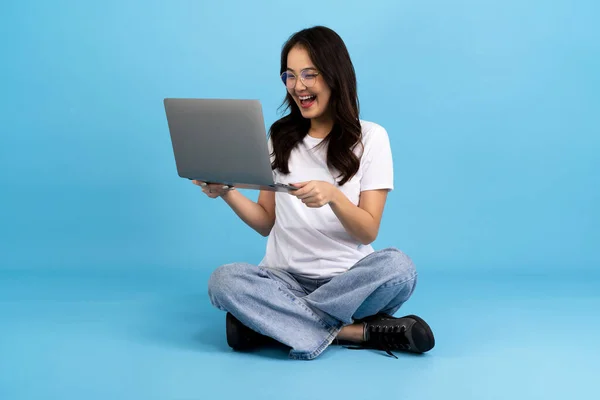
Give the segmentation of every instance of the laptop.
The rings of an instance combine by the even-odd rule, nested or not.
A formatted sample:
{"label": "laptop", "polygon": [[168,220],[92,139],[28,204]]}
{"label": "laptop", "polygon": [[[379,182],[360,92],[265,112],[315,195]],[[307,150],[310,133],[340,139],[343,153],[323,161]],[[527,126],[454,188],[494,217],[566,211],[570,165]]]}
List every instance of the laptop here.
{"label": "laptop", "polygon": [[293,186],[275,182],[270,160],[262,108],[260,100],[165,98],[164,104],[178,175],[183,178],[233,186],[236,188],[283,192],[287,192],[298,189]]}

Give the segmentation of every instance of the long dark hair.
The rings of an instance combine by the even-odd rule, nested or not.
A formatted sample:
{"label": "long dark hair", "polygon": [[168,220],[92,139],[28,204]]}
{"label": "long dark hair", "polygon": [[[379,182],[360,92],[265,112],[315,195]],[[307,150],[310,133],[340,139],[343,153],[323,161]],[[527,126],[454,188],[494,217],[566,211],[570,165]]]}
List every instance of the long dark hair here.
{"label": "long dark hair", "polygon": [[[327,165],[339,171],[341,179],[338,183],[341,187],[356,174],[360,165],[360,158],[353,151],[356,145],[362,146],[362,136],[359,115],[359,105],[357,90],[356,74],[347,49],[341,37],[331,29],[321,26],[317,26],[299,31],[290,37],[282,48],[280,74],[287,70],[287,56],[291,49],[299,45],[306,49],[311,59],[331,90],[331,95],[328,107],[334,118],[333,128],[320,145],[328,144],[327,155]],[[305,137],[310,127],[310,120],[303,117],[292,96],[288,92],[282,106],[291,112],[272,124],[269,135],[272,141],[274,159],[271,166],[284,174],[290,174],[288,163],[291,152]]]}

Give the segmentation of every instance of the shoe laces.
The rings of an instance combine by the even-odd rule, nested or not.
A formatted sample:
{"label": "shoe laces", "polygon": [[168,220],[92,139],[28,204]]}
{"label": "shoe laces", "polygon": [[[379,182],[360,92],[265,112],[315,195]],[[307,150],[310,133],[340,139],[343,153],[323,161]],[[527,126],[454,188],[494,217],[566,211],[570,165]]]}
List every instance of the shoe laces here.
{"label": "shoe laces", "polygon": [[385,351],[389,355],[397,359],[398,357],[391,351],[409,350],[410,344],[405,334],[407,328],[403,325],[389,324],[381,324],[376,323],[372,324],[368,324],[366,328],[368,331],[369,340],[360,346],[350,347],[346,348],[355,350],[368,349],[377,349]]}

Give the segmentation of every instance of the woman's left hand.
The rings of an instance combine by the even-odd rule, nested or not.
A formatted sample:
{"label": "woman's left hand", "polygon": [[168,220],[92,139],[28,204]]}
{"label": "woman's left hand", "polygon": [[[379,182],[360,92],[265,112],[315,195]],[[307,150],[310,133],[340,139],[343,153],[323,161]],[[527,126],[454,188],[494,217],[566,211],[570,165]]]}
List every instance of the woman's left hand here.
{"label": "woman's left hand", "polygon": [[291,185],[299,188],[298,190],[288,192],[292,195],[302,200],[303,203],[312,208],[319,208],[333,201],[339,190],[333,184],[323,181],[309,181],[307,182],[295,183]]}

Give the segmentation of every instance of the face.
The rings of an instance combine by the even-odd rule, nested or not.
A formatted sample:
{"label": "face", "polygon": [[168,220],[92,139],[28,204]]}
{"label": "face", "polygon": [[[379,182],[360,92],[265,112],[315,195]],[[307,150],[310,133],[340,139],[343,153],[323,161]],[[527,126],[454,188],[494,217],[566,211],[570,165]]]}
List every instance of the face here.
{"label": "face", "polygon": [[[287,87],[288,93],[291,95],[298,106],[304,118],[311,119],[318,119],[328,117],[328,106],[331,95],[331,91],[321,75],[312,62],[307,51],[302,47],[296,46],[289,51],[287,59],[287,64],[288,80],[294,83],[293,87]],[[304,82],[299,78],[304,77]]]}

